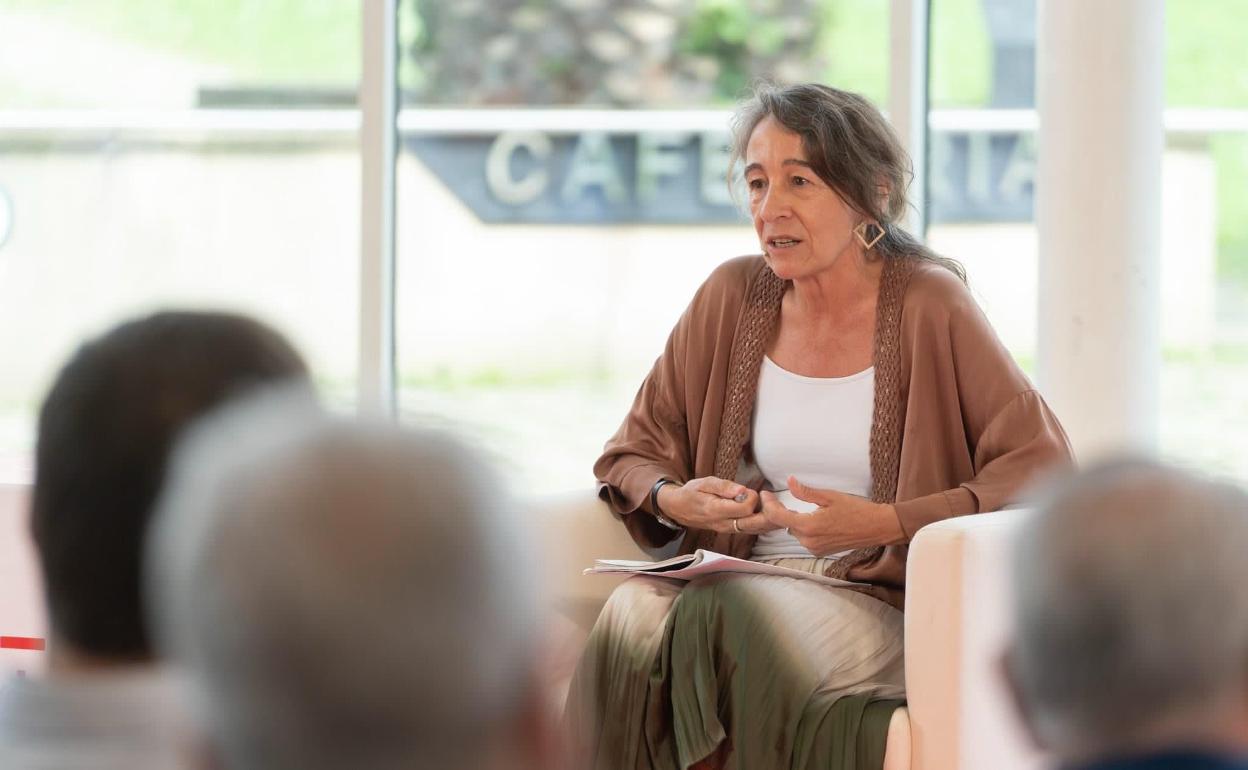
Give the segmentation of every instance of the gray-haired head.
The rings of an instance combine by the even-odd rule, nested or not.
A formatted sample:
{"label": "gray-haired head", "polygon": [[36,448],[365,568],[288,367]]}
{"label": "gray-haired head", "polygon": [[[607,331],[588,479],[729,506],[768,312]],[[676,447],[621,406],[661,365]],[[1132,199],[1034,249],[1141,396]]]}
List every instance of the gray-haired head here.
{"label": "gray-haired head", "polygon": [[767,118],[772,118],[789,131],[798,135],[812,170],[854,210],[883,228],[883,236],[870,253],[887,258],[911,257],[941,265],[966,281],[966,271],[958,261],[937,254],[905,231],[901,223],[909,207],[908,188],[913,176],[912,162],[896,132],[878,108],[862,95],[816,83],[805,83],[781,86],[762,81],[755,84],[751,95],[737,106],[732,122],[729,171],[729,187],[737,197],[738,167],[743,164],[753,131]]}
{"label": "gray-haired head", "polygon": [[447,435],[352,423],[323,416],[302,399],[271,393],[221,413],[195,429],[178,450],[149,551],[149,580],[159,639],[173,660],[187,668],[199,697],[196,707],[214,750],[229,770],[483,766],[532,694],[539,604],[532,553],[499,478],[476,453]]}
{"label": "gray-haired head", "polygon": [[1131,459],[1102,464],[1051,489],[1035,516],[1026,521],[1016,541],[1014,579],[1016,638],[1007,664],[1024,710],[1039,740],[1064,759],[1085,759],[1172,743],[1197,744],[1227,725],[1228,715],[1244,716],[1248,691],[1248,495],[1236,487],[1148,461]]}

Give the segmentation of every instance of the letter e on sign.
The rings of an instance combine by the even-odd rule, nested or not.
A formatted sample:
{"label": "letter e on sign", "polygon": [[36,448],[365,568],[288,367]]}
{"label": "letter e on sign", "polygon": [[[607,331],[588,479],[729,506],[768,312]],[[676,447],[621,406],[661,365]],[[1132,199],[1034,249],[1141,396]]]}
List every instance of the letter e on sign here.
{"label": "letter e on sign", "polygon": [[638,198],[646,203],[654,199],[662,178],[678,176],[685,171],[686,163],[679,150],[690,140],[690,134],[674,133],[641,133],[637,139],[637,182],[636,186]]}

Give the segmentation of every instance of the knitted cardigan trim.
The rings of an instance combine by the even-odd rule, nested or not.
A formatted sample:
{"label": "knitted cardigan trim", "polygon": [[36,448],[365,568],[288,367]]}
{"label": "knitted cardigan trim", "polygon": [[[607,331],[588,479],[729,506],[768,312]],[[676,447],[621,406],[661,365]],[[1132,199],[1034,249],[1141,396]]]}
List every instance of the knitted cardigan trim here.
{"label": "knitted cardigan trim", "polygon": [[[918,262],[915,258],[885,258],[878,293],[873,351],[874,399],[869,455],[872,484],[870,499],[878,503],[895,503],[902,434],[900,391],[901,387],[900,322],[904,295]],[[781,279],[768,267],[764,267],[752,286],[739,323],[729,361],[729,375],[714,468],[717,478],[736,479],[748,439],[756,398],[759,374],[765,350],[775,330],[787,281]],[[883,547],[877,546],[855,550],[834,562],[828,572],[829,576],[844,579],[849,569],[878,557]],[[741,535],[733,538],[751,538],[755,536]]]}

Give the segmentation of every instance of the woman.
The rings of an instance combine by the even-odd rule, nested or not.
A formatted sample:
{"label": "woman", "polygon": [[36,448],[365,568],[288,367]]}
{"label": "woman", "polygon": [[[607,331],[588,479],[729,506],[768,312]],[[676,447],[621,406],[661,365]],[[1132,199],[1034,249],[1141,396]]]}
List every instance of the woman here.
{"label": "woman", "polygon": [[1002,346],[965,286],[960,266],[929,251],[900,228],[910,161],[879,111],[857,95],[818,85],[760,89],[734,121],[733,165],[742,164],[749,207],[763,254],[725,262],[700,288],[643,385],[627,418],[594,467],[602,494],[640,544],[656,548],[680,536],[682,553],[702,548],[866,583],[861,592],[788,578],[721,575],[686,583],[635,577],[616,590],[595,626],[569,695],[568,724],[588,768],[679,768],[880,767],[889,716],[904,685],[901,632],[907,543],[919,528],[940,518],[1000,509],[1039,471],[1072,461],[1070,446],[1056,418]]}

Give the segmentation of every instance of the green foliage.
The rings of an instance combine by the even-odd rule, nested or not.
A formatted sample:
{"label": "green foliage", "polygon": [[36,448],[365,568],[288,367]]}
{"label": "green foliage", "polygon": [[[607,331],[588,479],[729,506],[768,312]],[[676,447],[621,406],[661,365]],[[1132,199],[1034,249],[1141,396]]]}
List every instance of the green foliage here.
{"label": "green foliage", "polygon": [[992,50],[981,0],[932,0],[931,17],[931,49],[930,100],[933,107],[941,108],[964,107],[982,107],[988,104],[991,86]]}
{"label": "green foliage", "polygon": [[1248,136],[1241,134],[1214,136],[1211,145],[1217,176],[1217,229],[1218,273],[1221,278],[1248,287]]}
{"label": "green foliage", "polygon": [[121,40],[132,41],[153,50],[165,51],[226,69],[237,79],[263,83],[355,84],[359,77],[360,25],[360,0],[132,0],[5,0],[6,10],[29,12],[76,24]]}
{"label": "green foliage", "polygon": [[1248,108],[1248,27],[1239,14],[1248,9],[1246,4],[1224,0],[1182,0],[1168,3],[1166,9],[1165,93],[1167,106],[1184,107]]}
{"label": "green foliage", "polygon": [[881,106],[886,105],[889,91],[889,4],[875,0],[822,0],[821,7],[823,20],[816,48],[828,61],[820,79],[831,85],[860,93]]}
{"label": "green foliage", "polygon": [[[1248,109],[1248,27],[1228,13],[1228,4],[1223,0],[1184,0],[1167,5],[1165,96],[1167,106],[1232,109]],[[1218,271],[1222,279],[1248,286],[1248,137],[1240,134],[1214,136],[1210,141],[1217,172],[1217,229]]]}
{"label": "green foliage", "polygon": [[759,57],[772,58],[780,54],[786,38],[782,20],[760,12],[747,3],[731,0],[700,0],[686,24],[683,37],[678,42],[677,47],[680,54],[706,57],[715,61],[719,66],[714,85],[715,101],[722,103],[730,103],[738,98],[758,75],[754,63]]}

